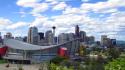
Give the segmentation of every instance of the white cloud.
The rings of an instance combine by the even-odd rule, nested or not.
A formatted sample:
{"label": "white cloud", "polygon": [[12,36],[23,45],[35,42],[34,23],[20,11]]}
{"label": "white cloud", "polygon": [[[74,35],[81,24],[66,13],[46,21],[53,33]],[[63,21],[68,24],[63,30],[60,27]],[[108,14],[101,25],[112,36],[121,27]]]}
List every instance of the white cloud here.
{"label": "white cloud", "polygon": [[30,25],[30,27],[33,26],[42,26],[44,22],[48,20],[48,18],[43,16],[40,16],[36,18],[35,19]]}
{"label": "white cloud", "polygon": [[67,7],[63,12],[63,14],[76,14],[80,12],[81,10],[78,8]]}
{"label": "white cloud", "polygon": [[1,31],[5,29],[6,27],[7,26],[13,23],[9,20],[4,18],[0,18],[0,29]]}
{"label": "white cloud", "polygon": [[28,8],[32,8],[31,12],[29,13],[32,14],[34,16],[39,16],[40,14],[38,13],[45,12],[47,9],[48,11],[49,5],[48,3],[40,3],[39,4],[40,0],[18,0],[17,3],[18,6],[20,6]]}
{"label": "white cloud", "polygon": [[26,26],[30,23],[22,22],[16,22],[18,23],[14,23],[8,26],[7,25],[7,29],[17,29],[17,28]]}
{"label": "white cloud", "polygon": [[40,1],[38,0],[18,0],[17,3],[17,5],[24,7],[33,7],[35,4],[36,3]]}
{"label": "white cloud", "polygon": [[[109,10],[114,9],[118,7],[124,6],[125,8],[125,1],[123,0],[109,0],[105,2],[89,3],[84,3],[81,5],[81,9],[89,11],[92,11],[101,13],[103,11],[107,11],[105,13]],[[109,13],[111,12],[113,11],[109,11]]]}
{"label": "white cloud", "polygon": [[91,0],[80,0],[83,2],[89,2]]}
{"label": "white cloud", "polygon": [[43,12],[47,10],[48,10],[49,6],[47,3],[38,3],[32,8],[34,9],[30,12],[33,14],[37,14],[41,12]]}
{"label": "white cloud", "polygon": [[0,25],[7,25],[12,23],[9,19],[1,18],[0,19]]}
{"label": "white cloud", "polygon": [[[22,4],[20,1],[19,3],[17,2],[18,5],[24,7],[31,7],[32,9],[31,13],[34,17],[35,15],[35,20],[29,25],[32,26],[39,26],[37,27],[42,28],[41,30],[49,29],[53,26],[56,26],[57,28],[56,33],[57,31],[57,34],[65,32],[73,32],[74,27],[72,26],[78,25],[76,24],[80,25],[81,30],[83,30],[87,32],[87,34],[92,35],[96,35],[96,36],[104,34],[108,34],[111,38],[113,35],[117,35],[117,33],[121,30],[121,26],[124,27],[125,25],[125,13],[121,12],[116,8],[121,7],[125,7],[125,1],[123,0],[110,0],[103,2],[92,3],[86,2],[88,3],[84,2],[83,3],[81,6],[82,7],[72,7],[67,4],[64,2],[59,2],[55,0],[45,0],[45,3],[38,3],[40,2],[36,0],[30,1],[32,2],[27,2],[23,3],[23,0],[22,0]],[[39,13],[41,12],[44,12],[52,7],[52,10],[61,10],[64,12],[60,15],[49,17],[41,16],[43,15]],[[93,11],[95,13],[111,13],[111,16],[107,17],[106,16],[104,20],[100,20],[100,17],[94,18],[90,16],[89,16],[88,12],[89,12]],[[87,0],[83,0],[85,1]],[[103,19],[102,17],[101,19]],[[14,29],[14,26],[13,27]]]}
{"label": "white cloud", "polygon": [[54,6],[53,9],[54,10],[64,10],[67,6],[68,5],[64,2],[60,2],[60,3]]}

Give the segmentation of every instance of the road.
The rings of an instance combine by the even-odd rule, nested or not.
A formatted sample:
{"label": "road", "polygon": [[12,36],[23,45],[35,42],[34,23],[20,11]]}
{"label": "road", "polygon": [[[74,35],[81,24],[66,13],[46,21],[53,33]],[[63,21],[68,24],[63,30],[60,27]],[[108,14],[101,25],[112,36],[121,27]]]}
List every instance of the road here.
{"label": "road", "polygon": [[[19,66],[19,64],[9,64],[9,67],[7,69],[6,65],[8,64],[0,64],[0,70],[18,70]],[[22,66],[24,70],[39,70],[39,68],[40,66],[36,64],[35,65],[31,64],[33,65],[20,65]]]}

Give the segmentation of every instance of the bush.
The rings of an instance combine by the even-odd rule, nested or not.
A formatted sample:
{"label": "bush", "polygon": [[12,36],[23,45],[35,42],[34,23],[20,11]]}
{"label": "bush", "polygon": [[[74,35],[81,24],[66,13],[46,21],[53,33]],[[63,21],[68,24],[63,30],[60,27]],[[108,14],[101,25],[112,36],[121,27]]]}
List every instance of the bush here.
{"label": "bush", "polygon": [[58,64],[64,60],[66,59],[66,58],[58,56],[54,58],[49,62],[55,63],[53,64]]}
{"label": "bush", "polygon": [[111,62],[110,62],[105,66],[105,70],[125,70],[125,58],[120,58],[116,59]]}

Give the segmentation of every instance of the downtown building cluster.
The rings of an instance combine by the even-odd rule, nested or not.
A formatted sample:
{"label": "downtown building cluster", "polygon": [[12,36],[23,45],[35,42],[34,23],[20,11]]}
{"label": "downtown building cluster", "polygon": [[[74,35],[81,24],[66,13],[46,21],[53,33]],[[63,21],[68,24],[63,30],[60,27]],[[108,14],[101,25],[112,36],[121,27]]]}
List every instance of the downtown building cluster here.
{"label": "downtown building cluster", "polygon": [[71,41],[77,38],[80,38],[80,42],[81,42],[88,45],[95,44],[99,46],[106,47],[108,47],[112,45],[116,45],[116,39],[111,39],[106,36],[108,35],[103,35],[101,36],[101,40],[99,41],[95,41],[95,37],[93,36],[87,36],[86,32],[85,31],[81,31],[78,25],[77,26],[76,24],[74,33],[62,33],[57,36],[55,36],[56,28],[54,25],[52,28],[52,30],[49,30],[44,33],[43,32],[39,32],[37,27],[33,26],[35,27],[30,27],[28,31],[28,35],[24,37],[13,37],[11,33],[9,32],[5,34],[7,35],[4,35],[4,39],[6,38],[10,38],[25,42],[36,45],[45,46],[49,45],[53,45],[62,44],[66,42]]}

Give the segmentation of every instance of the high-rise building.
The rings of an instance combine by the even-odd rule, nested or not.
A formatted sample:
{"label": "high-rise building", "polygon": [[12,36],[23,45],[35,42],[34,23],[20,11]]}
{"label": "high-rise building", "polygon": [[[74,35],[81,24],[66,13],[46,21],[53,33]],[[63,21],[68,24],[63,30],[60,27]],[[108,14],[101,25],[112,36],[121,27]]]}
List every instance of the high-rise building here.
{"label": "high-rise building", "polygon": [[46,32],[45,35],[45,39],[48,44],[48,45],[52,45],[53,44],[53,40],[54,38],[53,34],[51,30],[50,30]]}
{"label": "high-rise building", "polygon": [[68,39],[68,34],[64,33],[60,33],[62,34],[59,34],[58,39],[58,43],[61,44],[67,42],[69,38]]}
{"label": "high-rise building", "polygon": [[3,43],[1,35],[1,31],[0,34],[0,45]]}
{"label": "high-rise building", "polygon": [[112,45],[116,45],[116,39],[111,39]]}
{"label": "high-rise building", "polygon": [[77,24],[75,27],[75,34],[76,38],[79,38],[79,26]]}
{"label": "high-rise building", "polygon": [[69,41],[74,40],[75,36],[74,33],[68,33],[67,36],[68,34],[68,39]]}
{"label": "high-rise building", "polygon": [[37,27],[30,27],[28,33],[28,43],[37,45],[38,43],[38,31]]}
{"label": "high-rise building", "polygon": [[86,32],[82,31],[80,31],[80,34],[81,42],[85,42],[86,40]]}
{"label": "high-rise building", "polygon": [[38,33],[39,39],[38,37],[39,40],[44,39],[44,33],[40,32]]}
{"label": "high-rise building", "polygon": [[27,42],[27,37],[26,35],[23,39],[24,42]]}
{"label": "high-rise building", "polygon": [[86,36],[86,43],[89,44],[93,44],[95,41],[95,37],[93,36]]}
{"label": "high-rise building", "polygon": [[4,39],[7,39],[5,38],[9,39],[13,39],[12,34],[9,32],[7,32],[5,36],[4,34]]}
{"label": "high-rise building", "polygon": [[101,38],[101,44],[102,46],[106,46],[107,45],[107,41],[108,41],[107,35],[102,35]]}

